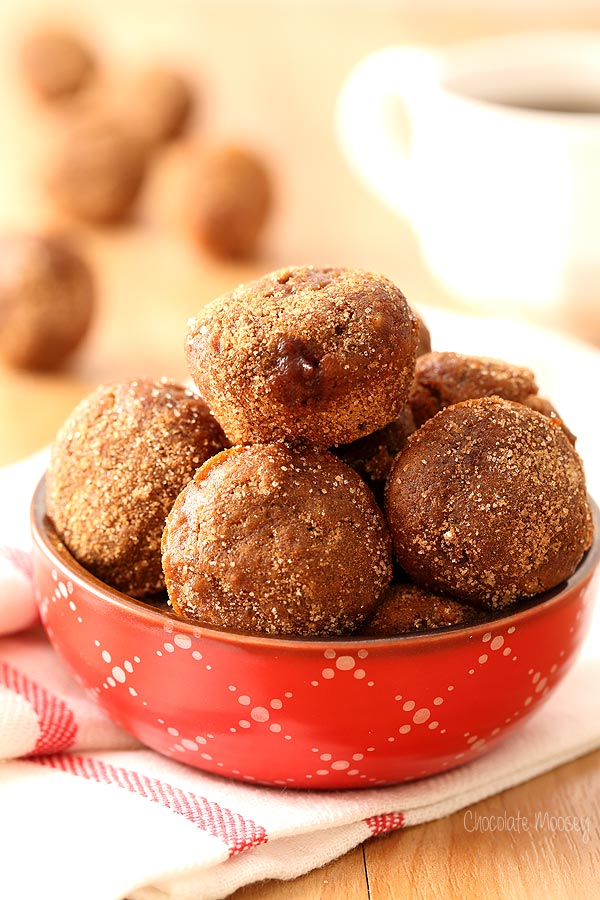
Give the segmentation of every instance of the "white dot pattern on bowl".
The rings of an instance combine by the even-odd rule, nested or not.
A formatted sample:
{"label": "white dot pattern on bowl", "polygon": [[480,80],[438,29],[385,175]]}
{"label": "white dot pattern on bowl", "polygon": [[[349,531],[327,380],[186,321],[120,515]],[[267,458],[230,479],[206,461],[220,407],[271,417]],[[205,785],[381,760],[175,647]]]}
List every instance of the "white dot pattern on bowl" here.
{"label": "white dot pattern on bowl", "polygon": [[[362,667],[357,666],[357,660],[365,660],[368,656],[368,651],[363,649],[356,652],[356,659],[351,655],[347,653],[339,655],[336,650],[332,648],[328,648],[323,654],[324,658],[332,664],[321,668],[320,677],[326,681],[332,681],[336,676],[336,674],[347,673],[351,674],[353,678],[359,681],[365,679],[367,674],[366,670]],[[314,678],[310,683],[312,687],[319,687],[319,681]],[[376,683],[373,681],[368,681],[367,686],[372,687]]]}
{"label": "white dot pattern on bowl", "polygon": [[344,655],[337,658],[335,664],[337,669],[344,671],[352,670],[355,666],[355,660],[350,655]]}
{"label": "white dot pattern on bowl", "polygon": [[[375,785],[384,783],[383,779],[372,776],[367,765],[369,754],[385,750],[386,754],[402,753],[401,746],[406,739],[411,744],[419,728],[434,738],[452,731],[452,705],[455,684],[439,684],[428,698],[409,687],[402,693],[390,689],[389,702],[395,701],[396,721],[391,723],[391,733],[374,735],[376,746],[347,748],[343,756],[338,749],[307,747],[305,752],[317,754],[317,767],[308,766],[303,778],[311,780],[335,775],[338,780],[342,776]],[[218,750],[208,753],[201,749],[213,736],[180,733],[172,723],[158,721],[167,736],[178,739],[163,751],[185,758],[185,754],[205,760],[228,775],[232,774],[249,781],[257,780],[251,773],[233,769],[222,752],[232,758],[231,750],[223,741],[230,740],[233,748],[250,729],[259,729],[276,741],[300,742],[292,727],[287,734],[279,717],[288,718],[284,705],[295,696],[292,690],[281,691],[277,696],[260,696],[251,685],[219,683],[220,673],[215,688],[225,692],[224,700],[227,707],[234,703],[241,718],[232,718],[218,735]],[[328,647],[316,661],[312,681],[305,678],[304,682],[322,691],[330,691],[340,677],[357,692],[375,684],[377,667],[370,662],[368,649]],[[555,661],[529,670],[530,687],[520,706],[509,715],[503,710],[502,727],[496,721],[487,733],[473,734],[466,732],[464,749],[453,755],[455,762],[478,753],[501,734],[504,728],[524,717],[551,688],[566,654],[564,649],[559,652]],[[87,687],[88,693],[95,697],[104,690],[123,690],[129,702],[146,707],[149,702],[138,695],[135,679],[140,656],[122,659],[117,642],[99,640],[102,635],[92,637],[97,660],[107,668],[102,686]],[[189,653],[191,659],[202,662],[201,671],[210,672],[214,663],[202,632],[182,633],[169,620],[164,626],[163,640],[154,648],[147,650],[151,665],[164,666],[179,653]],[[516,632],[515,626],[511,626],[502,633],[495,632],[493,627],[482,635],[479,653],[475,651],[468,674],[486,679],[487,675],[478,675],[492,669],[492,660],[518,661],[518,656],[507,644],[507,636]],[[74,585],[54,575],[55,587],[50,596],[39,598],[42,609],[55,603],[81,623],[78,597],[72,597]],[[280,779],[281,784],[295,783],[293,778]],[[357,703],[364,703],[364,695],[356,693]],[[449,758],[441,767],[446,768],[453,764]],[[244,757],[242,751],[236,751],[237,760]],[[467,684],[458,684],[459,694]]]}
{"label": "white dot pattern on bowl", "polygon": [[175,645],[182,649],[189,649],[192,643],[190,635],[180,634],[176,634],[173,640]]}
{"label": "white dot pattern on bowl", "polygon": [[[481,638],[482,643],[487,645],[488,652],[478,654],[477,660],[477,664],[481,666],[485,665],[490,658],[490,652],[496,652],[502,649],[502,655],[507,658],[512,654],[512,649],[505,645],[505,637],[501,634],[495,634],[494,636],[492,631],[486,631]],[[506,634],[513,634],[516,630],[516,626],[511,626],[506,629]],[[476,674],[476,668],[472,667],[467,670],[467,674],[472,676]],[[512,657],[512,661],[516,662],[518,658],[516,655]]]}

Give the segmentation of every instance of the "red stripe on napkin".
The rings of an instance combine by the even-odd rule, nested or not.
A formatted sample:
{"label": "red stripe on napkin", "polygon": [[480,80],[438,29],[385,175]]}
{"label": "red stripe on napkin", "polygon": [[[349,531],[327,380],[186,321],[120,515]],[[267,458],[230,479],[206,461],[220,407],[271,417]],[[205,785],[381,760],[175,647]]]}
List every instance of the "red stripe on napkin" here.
{"label": "red stripe on napkin", "polygon": [[39,757],[35,762],[104,784],[115,785],[168,808],[173,812],[184,817],[202,830],[221,840],[227,847],[231,856],[268,841],[265,829],[254,822],[214,802],[155,778],[146,776],[133,770],[113,766],[95,758],[67,754]]}
{"label": "red stripe on napkin", "polygon": [[365,821],[373,836],[388,833],[399,829],[404,826],[404,817],[402,813],[398,812],[394,812],[368,817]]}
{"label": "red stripe on napkin", "polygon": [[29,580],[33,580],[33,565],[31,553],[24,551],[20,549],[2,545],[0,548],[0,555],[6,559],[20,572]]}
{"label": "red stripe on napkin", "polygon": [[40,729],[40,734],[35,746],[29,755],[60,752],[68,749],[74,745],[77,733],[77,727],[73,713],[63,700],[47,691],[38,683],[6,663],[0,661],[0,684],[22,696],[29,702],[37,715]]}

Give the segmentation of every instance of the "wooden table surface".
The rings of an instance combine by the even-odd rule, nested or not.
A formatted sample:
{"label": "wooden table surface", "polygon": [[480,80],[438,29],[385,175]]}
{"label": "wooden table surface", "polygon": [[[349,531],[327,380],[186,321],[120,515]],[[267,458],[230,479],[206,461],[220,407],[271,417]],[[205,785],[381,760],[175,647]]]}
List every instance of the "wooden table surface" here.
{"label": "wooden table surface", "polygon": [[[15,43],[28,22],[39,15],[40,4],[13,1],[0,7],[0,224],[5,231],[59,224],[75,231],[96,272],[101,294],[95,328],[83,350],[65,371],[47,376],[0,370],[0,465],[46,445],[75,403],[99,382],[136,375],[186,376],[182,347],[186,319],[205,302],[238,283],[284,264],[307,262],[348,265],[381,271],[396,280],[410,300],[447,305],[461,302],[446,295],[429,274],[410,228],[377,204],[350,176],[336,147],[332,127],[333,102],[346,73],[365,53],[391,42],[443,42],[479,34],[542,25],[600,28],[600,11],[543,12],[502,11],[499,6],[452,15],[440,8],[368,4],[200,3],[196,0],[106,0],[97,6],[64,0],[60,8],[93,36],[113,73],[133,61],[175,60],[193,71],[203,102],[196,126],[197,140],[235,138],[263,152],[276,178],[278,202],[260,256],[248,264],[221,264],[196,251],[181,221],[183,173],[191,158],[189,145],[174,146],[156,162],[137,219],[112,230],[77,229],[51,209],[40,187],[40,169],[59,124],[30,100],[14,71]],[[568,831],[491,832],[466,830],[463,813],[372,841],[327,866],[290,883],[259,884],[237,891],[235,900],[297,900],[344,897],[348,900],[412,897],[468,898],[593,897],[600,896],[600,752],[595,753],[471,807],[471,812],[491,816],[543,814],[590,817],[589,842]]]}

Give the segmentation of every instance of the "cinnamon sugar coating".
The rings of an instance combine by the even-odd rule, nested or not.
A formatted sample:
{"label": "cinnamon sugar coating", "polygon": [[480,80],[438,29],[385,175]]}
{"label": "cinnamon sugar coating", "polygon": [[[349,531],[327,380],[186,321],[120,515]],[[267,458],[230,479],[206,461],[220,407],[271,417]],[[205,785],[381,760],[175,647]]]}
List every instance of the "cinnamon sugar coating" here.
{"label": "cinnamon sugar coating", "polygon": [[431,352],[418,357],[415,369],[415,379],[410,393],[409,402],[418,427],[441,410],[455,403],[487,396],[498,396],[521,403],[528,397],[538,391],[533,372],[528,369],[494,359],[448,352]]}
{"label": "cinnamon sugar coating", "polygon": [[354,631],[370,613],[391,577],[391,543],[385,521],[369,490],[357,474],[325,450],[314,448],[300,449],[282,443],[230,448],[206,463],[178,497],[168,517],[163,538],[163,564],[168,592],[174,611],[205,624],[266,633],[309,635],[345,634]]}
{"label": "cinnamon sugar coating", "polygon": [[386,479],[396,456],[405,445],[409,437],[415,430],[415,423],[410,407],[406,406],[397,418],[382,428],[351,443],[343,444],[330,449],[335,455],[353,468],[365,481],[373,492],[378,502],[382,503]]}
{"label": "cinnamon sugar coating", "polygon": [[392,636],[398,634],[429,630],[456,625],[468,625],[484,619],[482,613],[465,604],[410,583],[390,585],[383,595],[375,610],[358,633],[366,635]]}
{"label": "cinnamon sugar coating", "polygon": [[562,418],[549,400],[536,394],[532,394],[522,401],[525,405],[541,413],[547,417],[563,430],[566,436],[574,446],[576,442],[576,437],[567,426]]}
{"label": "cinnamon sugar coating", "polygon": [[53,445],[46,483],[48,513],[60,538],[78,561],[99,579],[137,598],[164,589],[160,544],[166,516],[179,492],[201,464],[224,446],[224,435],[201,398],[179,385],[166,380],[156,381],[141,379],[117,384],[101,386],[79,404],[61,429]]}
{"label": "cinnamon sugar coating", "polygon": [[581,460],[562,430],[544,415],[523,405],[495,397],[466,401],[446,408],[416,431],[395,461],[386,488],[386,509],[397,561],[418,585],[489,608],[503,607],[518,598],[532,596],[552,588],[572,575],[594,535]]}
{"label": "cinnamon sugar coating", "polygon": [[416,363],[415,378],[409,397],[409,402],[418,427],[447,406],[466,400],[490,396],[497,396],[529,406],[552,419],[555,424],[562,428],[573,445],[576,440],[549,401],[539,396],[534,374],[529,369],[511,364],[501,360],[448,352],[430,352],[419,357]]}
{"label": "cinnamon sugar coating", "polygon": [[87,333],[91,324],[95,305],[95,287],[91,270],[81,255],[63,238],[48,236],[20,235],[0,239],[0,356],[9,366],[33,370],[52,370],[63,364],[77,348]]}
{"label": "cinnamon sugar coating", "polygon": [[186,354],[191,374],[232,443],[263,442],[300,439],[325,446],[347,443],[384,426],[398,416],[405,405],[413,375],[419,325],[400,290],[385,277],[359,271],[333,268],[298,267],[278,270],[213,301],[188,323]]}

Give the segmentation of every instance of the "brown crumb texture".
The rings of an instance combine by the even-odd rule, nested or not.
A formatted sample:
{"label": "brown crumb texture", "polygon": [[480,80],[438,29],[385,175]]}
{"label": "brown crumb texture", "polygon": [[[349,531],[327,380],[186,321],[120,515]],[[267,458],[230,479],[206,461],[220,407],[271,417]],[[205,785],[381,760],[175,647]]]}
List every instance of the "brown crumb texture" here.
{"label": "brown crumb texture", "polygon": [[442,409],[461,401],[489,396],[499,396],[512,401],[521,402],[538,391],[533,373],[528,369],[510,364],[500,360],[447,352],[431,352],[418,357],[415,369],[415,379],[410,393],[409,402],[418,427]]}
{"label": "brown crumb texture", "polygon": [[385,483],[395,457],[405,445],[409,436],[416,430],[411,408],[407,406],[394,421],[372,433],[351,443],[332,448],[332,452],[350,466],[362,477],[372,490],[378,502],[382,504]]}
{"label": "brown crumb texture", "polygon": [[574,446],[576,442],[576,436],[570,430],[549,400],[536,394],[532,394],[522,401],[525,405],[541,413],[550,419],[555,424],[562,429],[566,436]]}
{"label": "brown crumb texture", "polygon": [[478,605],[496,608],[554,587],[572,575],[592,540],[593,528],[581,460],[561,429],[545,416],[525,406],[496,397],[466,401],[444,409],[413,434],[393,465],[386,489],[386,510],[398,562],[417,584]]}
{"label": "brown crumb texture", "polygon": [[359,634],[385,636],[430,630],[455,625],[467,625],[482,621],[484,617],[482,613],[465,604],[412,584],[392,584],[383,595],[375,610],[360,630]]}
{"label": "brown crumb texture", "polygon": [[177,495],[204,461],[222,449],[226,439],[202,399],[190,391],[165,379],[158,381],[142,379],[98,388],[76,408],[59,433],[53,445],[47,477],[47,509],[58,534],[76,559],[97,577],[124,592],[139,597],[152,594],[164,588],[161,560],[160,543],[166,517]]}
{"label": "brown crumb texture", "polygon": [[369,490],[357,474],[324,449],[298,449],[285,444],[255,445],[227,450],[206,463],[179,496],[167,520],[163,541],[163,566],[170,600],[177,613],[206,624],[265,633],[322,635],[351,633],[362,623],[391,579],[391,544],[385,521]]}
{"label": "brown crumb texture", "polygon": [[314,444],[329,446],[352,441],[388,424],[399,416],[406,402],[413,375],[419,325],[400,290],[385,277],[361,271],[307,266],[281,269],[215,300],[189,322],[186,340],[186,354],[191,374],[232,443],[303,439]]}
{"label": "brown crumb texture", "polygon": [[92,273],[86,261],[66,240],[53,236],[18,235],[0,238],[0,357],[11,367],[34,370],[50,370],[61,366],[78,347],[90,328],[95,306],[95,288]]}

